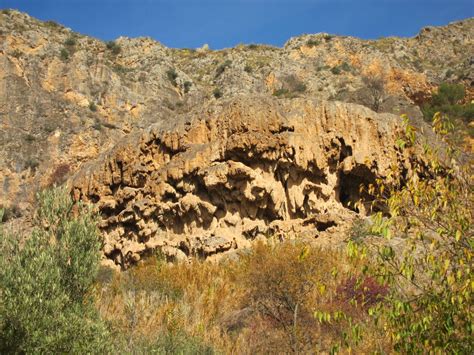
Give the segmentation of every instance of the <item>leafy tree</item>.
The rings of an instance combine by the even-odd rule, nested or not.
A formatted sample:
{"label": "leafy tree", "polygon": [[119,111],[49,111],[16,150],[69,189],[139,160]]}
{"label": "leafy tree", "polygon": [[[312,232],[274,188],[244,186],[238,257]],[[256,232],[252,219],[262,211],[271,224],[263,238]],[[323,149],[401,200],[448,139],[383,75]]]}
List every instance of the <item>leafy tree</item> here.
{"label": "leafy tree", "polygon": [[[372,232],[385,237],[387,241],[375,249],[375,261],[367,271],[388,285],[391,291],[385,298],[385,302],[378,304],[370,311],[390,334],[395,350],[407,353],[439,352],[444,353],[471,353],[473,348],[473,317],[474,311],[472,295],[474,282],[472,274],[474,239],[473,219],[474,202],[471,163],[461,164],[456,160],[457,154],[450,141],[448,133],[454,126],[439,113],[433,119],[434,130],[445,142],[444,160],[440,158],[441,153],[424,144],[424,158],[419,157],[413,167],[413,173],[401,186],[395,178],[392,183],[380,181],[369,189],[378,197],[378,203],[383,202],[387,210],[375,214]],[[406,133],[399,143],[403,149],[416,150],[414,128],[406,121]],[[365,255],[354,243],[349,243],[350,255]]]}
{"label": "leafy tree", "polygon": [[99,319],[93,304],[91,289],[98,269],[100,244],[94,216],[86,206],[73,203],[65,189],[55,189],[38,194],[38,208],[34,228],[30,235],[24,238],[0,230],[0,353],[99,353],[104,351],[107,329]]}

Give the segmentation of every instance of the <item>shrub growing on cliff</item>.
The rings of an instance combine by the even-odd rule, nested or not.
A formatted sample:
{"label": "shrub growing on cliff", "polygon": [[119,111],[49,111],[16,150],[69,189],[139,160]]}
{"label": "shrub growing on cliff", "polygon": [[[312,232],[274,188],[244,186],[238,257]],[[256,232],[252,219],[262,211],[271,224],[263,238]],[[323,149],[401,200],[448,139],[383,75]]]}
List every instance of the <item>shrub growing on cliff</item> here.
{"label": "shrub growing on cliff", "polygon": [[461,84],[456,84],[442,83],[438,89],[438,92],[434,94],[429,102],[423,106],[423,112],[426,120],[430,120],[436,112],[441,112],[448,115],[452,118],[459,118],[468,123],[474,119],[474,104],[470,103],[464,104],[459,103],[465,98],[465,87]]}
{"label": "shrub growing on cliff", "polygon": [[224,62],[217,67],[215,77],[217,78],[224,73],[224,72],[227,68],[231,66],[232,62],[231,60],[225,60]]}
{"label": "shrub growing on cliff", "polygon": [[300,80],[296,75],[291,74],[286,76],[282,79],[283,84],[281,88],[274,91],[272,96],[293,98],[305,92],[307,88],[305,83]]}
{"label": "shrub growing on cliff", "polygon": [[183,84],[184,92],[187,93],[189,92],[192,86],[192,82],[188,81],[185,81]]}
{"label": "shrub growing on cliff", "polygon": [[109,41],[107,42],[106,43],[106,48],[112,52],[112,54],[117,55],[121,52],[121,46],[114,41]]}
{"label": "shrub growing on cliff", "polygon": [[[36,226],[29,236],[24,238],[0,230],[0,292],[1,296],[0,313],[0,353],[95,353],[104,351],[107,332],[105,326],[99,319],[94,307],[90,292],[98,267],[100,246],[94,217],[85,206],[74,204],[64,189],[56,189],[39,194]],[[73,213],[74,208],[78,214]]]}
{"label": "shrub growing on cliff", "polygon": [[215,88],[213,91],[213,96],[217,99],[221,98],[223,95],[222,91],[218,88]]}
{"label": "shrub growing on cliff", "polygon": [[69,37],[65,40],[64,45],[70,47],[71,47],[75,46],[77,42],[75,37],[71,36],[72,37]]}
{"label": "shrub growing on cliff", "polygon": [[172,84],[173,86],[177,86],[177,82],[176,80],[178,77],[178,75],[175,69],[173,68],[170,69],[166,71],[166,75],[168,79]]}
{"label": "shrub growing on cliff", "polygon": [[65,48],[62,48],[60,52],[60,56],[61,60],[66,61],[69,59],[70,55],[69,51]]}

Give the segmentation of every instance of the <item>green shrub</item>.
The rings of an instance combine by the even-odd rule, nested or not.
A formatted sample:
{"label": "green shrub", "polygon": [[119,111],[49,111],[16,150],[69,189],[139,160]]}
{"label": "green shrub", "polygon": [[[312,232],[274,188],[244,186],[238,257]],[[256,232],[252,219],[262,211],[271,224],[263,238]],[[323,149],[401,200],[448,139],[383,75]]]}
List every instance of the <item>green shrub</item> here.
{"label": "green shrub", "polygon": [[28,133],[28,134],[25,135],[24,138],[26,142],[31,143],[35,141],[36,139],[34,135]]}
{"label": "green shrub", "polygon": [[94,102],[90,102],[89,105],[89,107],[90,111],[95,112],[97,111],[97,107],[95,103]]}
{"label": "green shrub", "polygon": [[45,26],[50,28],[53,29],[63,27],[58,23],[57,22],[50,20],[49,20],[45,22]]}
{"label": "green shrub", "polygon": [[318,63],[315,65],[315,69],[318,73],[319,71],[328,70],[330,67],[329,66]]}
{"label": "green shrub", "polygon": [[189,92],[191,87],[192,87],[192,82],[188,81],[185,81],[183,84],[185,94],[186,93],[188,93]]}
{"label": "green shrub", "polygon": [[102,130],[103,126],[102,122],[100,120],[96,120],[92,126],[95,130],[100,131]]}
{"label": "green shrub", "polygon": [[315,47],[319,45],[320,45],[320,41],[318,40],[310,39],[306,42],[306,46],[311,47]]}
{"label": "green shrub", "polygon": [[352,70],[352,66],[348,63],[347,62],[343,62],[340,66],[339,65],[340,69],[344,71],[349,72]]}
{"label": "green shrub", "polygon": [[134,69],[128,68],[119,64],[112,66],[113,71],[120,75],[123,75],[133,70]]}
{"label": "green shrub", "polygon": [[[74,204],[65,189],[54,189],[39,194],[37,216],[34,230],[25,238],[0,230],[0,291],[3,299],[0,308],[0,353],[100,353],[106,350],[107,329],[99,319],[94,307],[90,291],[98,268],[100,243],[96,226],[96,219],[85,206]],[[73,208],[77,208],[78,216],[73,213]]]}
{"label": "green shrub", "polygon": [[284,88],[281,88],[273,91],[273,96],[279,97],[284,96],[289,94],[289,93],[288,89]]}
{"label": "green shrub", "polygon": [[222,63],[222,64],[218,66],[216,70],[216,74],[215,76],[216,78],[223,74],[223,73],[227,68],[231,66],[232,62],[231,60],[227,60]]}
{"label": "green shrub", "polygon": [[352,69],[352,67],[346,62],[344,62],[339,65],[331,68],[331,72],[336,75],[338,75],[342,73],[342,71],[350,72]]}
{"label": "green shrub", "polygon": [[77,42],[76,41],[75,37],[71,36],[72,37],[67,38],[64,43],[64,45],[70,47],[75,46]]}
{"label": "green shrub", "polygon": [[327,35],[326,33],[323,37],[325,41],[329,42],[330,41],[336,36],[328,34]]}
{"label": "green shrub", "polygon": [[106,43],[106,48],[112,52],[112,54],[116,55],[120,53],[121,51],[121,46],[119,45],[114,41],[109,41],[107,42]]}
{"label": "green shrub", "polygon": [[447,79],[454,75],[455,73],[456,72],[452,69],[450,68],[446,71],[445,75],[445,79]]}
{"label": "green shrub", "polygon": [[177,83],[176,79],[178,78],[178,75],[175,69],[173,68],[170,69],[166,71],[166,75],[168,79],[176,88],[177,85]]}
{"label": "green shrub", "polygon": [[24,164],[26,169],[31,169],[32,171],[36,171],[40,163],[36,158],[29,157],[25,162],[25,164]]}
{"label": "green shrub", "polygon": [[246,64],[244,68],[244,71],[250,74],[253,72],[253,69],[251,65],[247,64]]}
{"label": "green shrub", "polygon": [[430,120],[434,116],[436,112],[440,112],[449,116],[454,119],[460,119],[467,123],[471,122],[474,118],[474,104],[468,103],[463,105],[459,103],[465,96],[465,87],[461,84],[456,84],[442,83],[439,87],[437,93],[432,96],[431,100],[422,107],[423,114],[426,120]]}
{"label": "green shrub", "polygon": [[217,99],[221,98],[223,95],[222,91],[218,88],[215,88],[213,91],[213,96]]}
{"label": "green shrub", "polygon": [[465,94],[465,87],[461,84],[455,84],[443,83],[439,86],[437,94],[433,95],[432,100],[432,104],[437,106],[448,105],[454,105],[464,98]]}
{"label": "green shrub", "polygon": [[65,48],[62,48],[60,52],[60,56],[61,60],[66,61],[69,59],[70,55],[69,51]]}

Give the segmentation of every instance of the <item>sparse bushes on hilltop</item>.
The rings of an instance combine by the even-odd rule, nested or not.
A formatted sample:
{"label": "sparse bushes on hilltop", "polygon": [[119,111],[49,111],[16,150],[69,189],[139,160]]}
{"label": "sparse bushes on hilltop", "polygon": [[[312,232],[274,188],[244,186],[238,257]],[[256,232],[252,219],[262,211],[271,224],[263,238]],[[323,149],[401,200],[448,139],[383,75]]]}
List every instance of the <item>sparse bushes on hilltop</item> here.
{"label": "sparse bushes on hilltop", "polygon": [[112,54],[117,55],[121,52],[121,46],[114,41],[109,41],[107,42],[106,43],[106,48],[112,52]]}
{"label": "sparse bushes on hilltop", "polygon": [[306,46],[311,47],[316,47],[320,45],[322,43],[318,40],[312,39],[310,39],[306,42]]}
{"label": "sparse bushes on hilltop", "polygon": [[70,47],[75,46],[77,43],[76,38],[72,36],[70,37],[69,37],[65,40],[64,45]]}
{"label": "sparse bushes on hilltop", "polygon": [[49,20],[45,22],[44,21],[45,26],[50,28],[53,29],[61,28],[62,26],[58,23],[54,21],[50,20]]}

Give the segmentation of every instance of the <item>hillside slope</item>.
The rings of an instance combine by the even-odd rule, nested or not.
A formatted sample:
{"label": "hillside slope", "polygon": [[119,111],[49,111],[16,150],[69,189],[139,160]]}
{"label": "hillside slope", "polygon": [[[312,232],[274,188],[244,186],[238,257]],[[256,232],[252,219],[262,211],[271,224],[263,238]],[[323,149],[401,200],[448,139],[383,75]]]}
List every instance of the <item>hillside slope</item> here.
{"label": "hillside slope", "polygon": [[[272,223],[297,219],[304,220],[329,211],[342,218],[345,212],[335,213],[334,206],[349,211],[346,201],[352,193],[340,195],[341,180],[350,181],[352,191],[363,176],[383,176],[383,162],[404,164],[393,145],[399,115],[406,112],[423,126],[419,107],[443,81],[464,82],[472,99],[474,76],[474,18],[437,28],[428,26],[413,38],[385,38],[374,41],[320,34],[292,38],[281,48],[262,45],[243,45],[218,51],[168,48],[149,38],[123,38],[107,43],[76,33],[53,22],[42,22],[20,12],[3,10],[0,14],[0,205],[9,208],[13,215],[28,216],[37,189],[61,183],[73,176],[77,196],[96,202],[102,213],[105,236],[111,240],[109,254],[118,264],[133,261],[149,249],[144,244],[162,232],[182,235],[171,244],[186,255],[195,253],[212,254],[217,250],[235,248],[250,223],[262,234],[275,230]],[[212,190],[205,177],[212,175],[214,179],[237,180],[239,186],[225,206],[212,200]],[[133,183],[115,182],[115,173],[118,162],[127,168]],[[229,238],[220,238],[210,250],[203,246],[225,224]],[[214,212],[205,216],[186,217],[190,208],[197,210],[204,206]],[[202,245],[194,247],[184,241],[190,234],[199,237]],[[170,213],[188,220],[179,223],[161,220]],[[126,186],[137,189],[126,201],[120,199]],[[131,224],[123,220],[124,212],[137,209]],[[311,193],[324,189],[313,211]],[[286,197],[272,200],[271,184]],[[279,180],[275,176],[289,174],[299,183]],[[234,203],[241,203],[246,212],[231,212]],[[373,92],[373,79],[382,80],[382,88]],[[136,205],[146,200],[154,206],[152,210]],[[363,167],[364,173],[354,173],[351,165]],[[239,213],[238,221],[229,222],[229,215]],[[220,194],[228,194],[233,189],[219,187]],[[182,198],[187,196],[191,200],[185,209]],[[361,104],[384,114],[378,114],[355,104]],[[392,129],[383,128],[386,121],[393,122]],[[314,179],[323,179],[322,185],[316,188]],[[344,160],[349,156],[358,157],[350,163]],[[262,160],[259,154],[267,154],[273,155]],[[282,165],[287,172],[275,173]],[[347,101],[345,105],[325,101]],[[153,217],[142,218],[146,210]],[[338,224],[332,216],[329,225]],[[295,185],[293,193],[286,184]]]}

